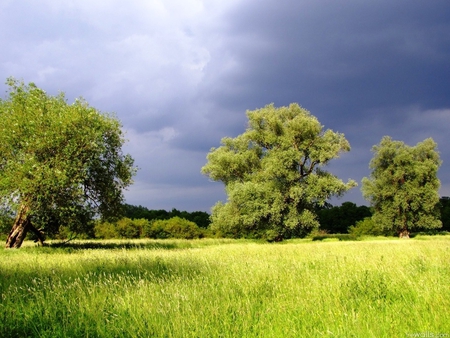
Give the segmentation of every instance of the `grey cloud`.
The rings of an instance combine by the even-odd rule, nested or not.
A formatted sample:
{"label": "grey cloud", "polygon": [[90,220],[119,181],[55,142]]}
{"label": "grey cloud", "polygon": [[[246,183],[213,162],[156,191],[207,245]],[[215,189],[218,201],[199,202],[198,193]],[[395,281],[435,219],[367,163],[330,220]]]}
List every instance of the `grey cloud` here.
{"label": "grey cloud", "polygon": [[[450,195],[449,154],[446,148],[446,129],[450,106],[450,35],[450,5],[442,0],[427,2],[414,0],[363,2],[355,0],[339,1],[240,1],[160,1],[56,2],[49,0],[25,5],[11,1],[0,4],[0,42],[4,48],[0,57],[0,79],[12,76],[35,82],[49,93],[66,92],[69,101],[81,96],[100,111],[115,112],[128,132],[126,151],[133,155],[140,169],[135,185],[126,194],[130,203],[154,207],[207,210],[219,199],[224,199],[223,187],[199,174],[210,148],[219,146],[221,137],[238,135],[248,127],[245,112],[273,103],[277,106],[297,102],[309,110],[328,128],[344,133],[352,145],[351,152],[332,162],[329,169],[343,179],[367,176],[372,147],[386,134],[412,145],[431,135],[438,143],[444,163],[439,175],[443,184],[442,194]],[[363,203],[358,187],[343,198]]]}

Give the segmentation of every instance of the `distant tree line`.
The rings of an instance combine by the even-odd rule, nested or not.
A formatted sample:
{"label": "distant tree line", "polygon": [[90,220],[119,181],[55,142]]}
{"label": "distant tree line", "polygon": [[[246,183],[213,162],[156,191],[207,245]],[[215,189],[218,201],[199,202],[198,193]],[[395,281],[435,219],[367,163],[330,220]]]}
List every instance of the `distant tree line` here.
{"label": "distant tree line", "polygon": [[123,209],[123,216],[132,219],[145,219],[149,221],[158,220],[166,220],[170,219],[174,217],[178,217],[195,223],[199,227],[205,229],[209,227],[210,223],[210,216],[208,213],[200,211],[189,212],[185,211],[180,211],[174,208],[170,211],[160,209],[156,210],[151,210],[145,207],[141,206],[136,206],[128,204],[124,204]]}
{"label": "distant tree line", "polygon": [[197,224],[188,220],[176,216],[169,219],[155,219],[151,221],[144,218],[136,219],[132,219],[125,217],[115,222],[107,222],[97,221],[94,227],[94,237],[98,239],[113,239],[118,238],[133,239],[140,238],[163,239],[169,238],[192,239],[207,237],[209,234],[208,230],[197,226]]}
{"label": "distant tree line", "polygon": [[[397,234],[393,229],[385,229],[381,227],[371,218],[373,215],[373,209],[364,205],[358,207],[355,203],[349,202],[345,202],[338,206],[333,206],[328,204],[324,207],[316,210],[320,224],[319,228],[319,232],[331,234],[353,234],[357,236],[364,235],[386,235],[393,236]],[[450,232],[450,197],[444,196],[439,199],[438,208],[440,215],[439,219],[442,223],[442,227],[437,229],[417,229],[417,231],[426,230],[431,233],[438,232]]]}
{"label": "distant tree line", "polygon": [[322,208],[317,211],[318,218],[320,225],[318,230],[332,234],[342,233],[340,234],[348,233],[349,228],[357,223],[367,217],[371,217],[372,213],[369,207],[365,206],[358,206],[351,202],[345,202],[340,206],[327,205],[327,207]]}

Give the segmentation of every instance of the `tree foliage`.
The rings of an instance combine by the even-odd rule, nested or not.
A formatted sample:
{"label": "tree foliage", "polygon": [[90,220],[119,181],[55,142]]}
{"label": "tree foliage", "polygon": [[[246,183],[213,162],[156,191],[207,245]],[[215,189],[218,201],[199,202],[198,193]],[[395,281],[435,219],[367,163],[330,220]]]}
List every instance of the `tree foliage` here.
{"label": "tree foliage", "polygon": [[181,211],[174,208],[170,211],[162,210],[164,209],[155,210],[151,210],[145,207],[141,206],[136,206],[128,204],[124,204],[123,208],[123,212],[124,216],[133,219],[142,218],[146,219],[150,221],[157,220],[167,220],[174,217],[179,217],[190,221],[196,223],[198,227],[205,229],[209,227],[210,223],[210,216],[208,213],[201,211],[187,212],[189,211]]}
{"label": "tree foliage", "polygon": [[319,225],[314,210],[317,205],[323,205],[327,199],[334,195],[341,195],[356,184],[352,179],[345,183],[324,169],[331,159],[336,158],[341,152],[350,151],[350,146],[344,135],[330,130],[324,130],[319,121],[306,110],[294,103],[287,107],[276,108],[273,104],[257,110],[247,112],[249,122],[248,129],[242,134],[234,138],[224,137],[221,142],[222,146],[218,148],[212,148],[207,157],[208,162],[202,169],[202,173],[208,175],[212,180],[224,182],[228,199],[226,203],[219,202],[212,208],[212,228],[220,234],[234,237],[247,236],[265,237],[269,239],[276,239],[304,235]]}
{"label": "tree foliage", "polygon": [[408,146],[402,142],[393,140],[385,135],[379,144],[373,147],[374,156],[370,163],[371,173],[369,178],[364,178],[362,189],[364,197],[370,202],[374,209],[373,221],[378,224],[384,229],[396,231],[400,236],[408,236],[410,231],[420,229],[430,229],[442,227],[439,218],[439,198],[438,191],[440,184],[437,173],[441,163],[436,143],[430,138],[423,141],[412,147]]}
{"label": "tree foliage", "polygon": [[3,203],[17,209],[16,221],[8,239],[7,247],[19,247],[29,229],[36,231],[37,226],[48,232],[55,232],[62,223],[75,229],[84,225],[95,216],[111,217],[117,214],[123,201],[123,189],[132,183],[132,177],[135,171],[131,156],[123,154],[121,150],[124,140],[119,121],[112,116],[102,113],[91,107],[82,99],[77,100],[72,104],[68,104],[63,93],[56,96],[50,96],[33,84],[26,85],[22,82],[10,78],[7,82],[9,86],[9,96],[4,100],[0,100],[0,197]]}
{"label": "tree foliage", "polygon": [[145,237],[157,239],[173,238],[184,239],[190,239],[201,238],[205,236],[205,231],[197,226],[195,223],[182,218],[177,216],[166,220],[156,220],[151,223],[144,233]]}
{"label": "tree foliage", "polygon": [[371,217],[367,217],[362,220],[356,222],[356,224],[349,227],[348,232],[351,235],[356,237],[367,236],[392,236],[393,234],[391,229],[384,229],[377,224]]}

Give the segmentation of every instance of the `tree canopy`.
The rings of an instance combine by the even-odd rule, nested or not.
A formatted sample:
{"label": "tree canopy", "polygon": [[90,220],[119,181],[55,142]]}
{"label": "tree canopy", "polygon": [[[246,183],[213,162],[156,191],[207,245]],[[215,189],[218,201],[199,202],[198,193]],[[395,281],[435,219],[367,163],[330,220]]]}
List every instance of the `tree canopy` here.
{"label": "tree canopy", "polygon": [[400,141],[392,140],[389,136],[384,136],[379,144],[373,147],[374,156],[370,163],[371,173],[369,178],[365,177],[362,182],[362,191],[365,198],[370,202],[374,209],[373,219],[375,223],[385,229],[395,230],[400,236],[408,237],[410,230],[439,228],[442,224],[439,218],[439,196],[438,191],[440,184],[437,173],[441,163],[436,143],[430,138],[420,142],[415,146],[411,147]]}
{"label": "tree canopy", "polygon": [[39,237],[38,225],[44,231],[57,231],[59,224],[63,223],[74,228],[82,226],[95,216],[111,217],[118,212],[123,201],[123,189],[131,184],[135,170],[131,156],[123,154],[121,150],[124,140],[120,122],[113,116],[101,113],[82,99],[78,99],[72,104],[68,104],[63,93],[56,96],[49,95],[32,83],[28,85],[11,78],[6,81],[9,86],[9,94],[6,99],[0,101],[0,194],[1,202],[17,210],[17,216],[7,242],[7,247],[20,247],[27,230],[33,230]]}
{"label": "tree canopy", "polygon": [[208,175],[212,180],[224,182],[228,198],[226,203],[218,202],[212,209],[212,228],[221,234],[235,237],[252,235],[272,239],[279,239],[306,234],[319,225],[314,211],[316,206],[323,205],[332,195],[341,195],[357,184],[351,180],[346,183],[323,169],[331,159],[338,157],[340,153],[350,151],[350,146],[343,134],[324,129],[317,119],[297,104],[292,104],[287,107],[277,108],[272,104],[260,109],[246,112],[249,122],[247,130],[242,134],[234,138],[224,137],[219,148],[212,148],[207,157],[208,162],[202,169],[202,173]]}

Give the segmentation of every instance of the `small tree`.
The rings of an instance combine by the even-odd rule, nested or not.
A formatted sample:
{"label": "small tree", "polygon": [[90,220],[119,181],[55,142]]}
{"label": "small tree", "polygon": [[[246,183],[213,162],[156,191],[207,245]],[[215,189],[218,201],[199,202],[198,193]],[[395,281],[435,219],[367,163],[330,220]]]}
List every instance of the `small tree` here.
{"label": "small tree", "polygon": [[306,110],[294,103],[287,107],[276,108],[272,105],[253,111],[248,111],[249,127],[244,133],[234,138],[223,138],[221,148],[212,148],[207,157],[208,163],[202,168],[202,172],[214,180],[224,182],[228,200],[225,204],[220,202],[213,207],[211,228],[221,235],[237,237],[250,235],[270,239],[278,239],[304,235],[319,225],[314,210],[317,205],[323,205],[327,199],[334,195],[341,195],[356,184],[352,179],[347,184],[323,169],[331,159],[336,158],[341,152],[350,151],[350,146],[344,135],[328,130],[324,131],[319,121]]}
{"label": "small tree", "polygon": [[384,229],[396,231],[400,237],[409,237],[409,231],[417,229],[429,229],[438,228],[442,225],[439,219],[439,198],[438,191],[440,183],[437,177],[438,169],[441,163],[437,149],[437,145],[430,137],[412,148],[399,141],[395,141],[385,135],[379,144],[373,147],[374,156],[370,162],[371,174],[369,178],[364,178],[362,189],[364,197],[370,202],[374,209],[373,221],[378,224]]}
{"label": "small tree", "polygon": [[99,215],[105,217],[115,216],[119,211],[123,198],[122,190],[132,183],[132,177],[135,171],[132,158],[128,155],[122,155],[121,148],[124,142],[120,123],[116,118],[100,113],[82,100],[78,100],[69,106],[62,93],[56,96],[50,96],[33,84],[28,85],[10,78],[7,82],[10,88],[8,98],[0,101],[0,202],[17,210],[15,221],[6,243],[7,248],[20,247],[28,231],[31,230],[43,241],[42,233],[38,227],[47,232],[56,232],[62,224],[70,226],[74,230],[85,225],[95,216]]}

